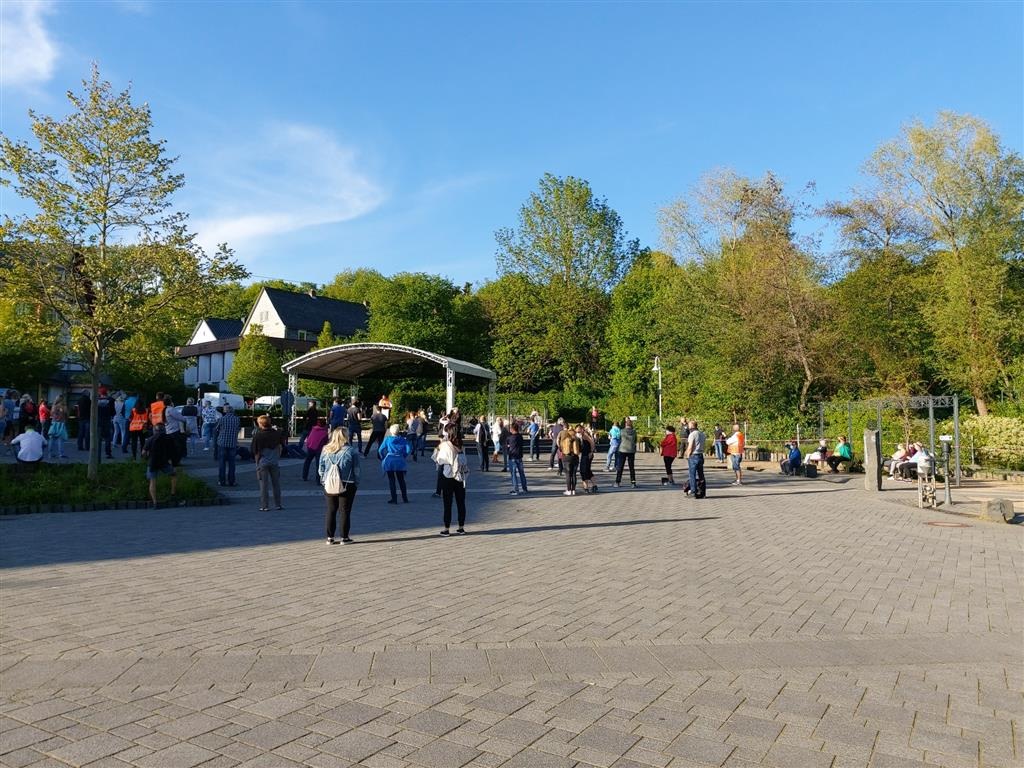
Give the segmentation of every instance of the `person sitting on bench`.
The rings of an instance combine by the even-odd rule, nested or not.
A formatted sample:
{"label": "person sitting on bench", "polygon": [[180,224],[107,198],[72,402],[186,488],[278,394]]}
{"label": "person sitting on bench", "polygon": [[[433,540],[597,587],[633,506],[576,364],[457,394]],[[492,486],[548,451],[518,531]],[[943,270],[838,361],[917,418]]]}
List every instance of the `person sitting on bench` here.
{"label": "person sitting on bench", "polygon": [[844,462],[848,463],[852,461],[852,449],[845,436],[839,436],[836,450],[832,455],[828,456],[826,460],[831,472],[834,473],[838,472],[839,466]]}
{"label": "person sitting on bench", "polygon": [[802,455],[797,441],[785,444],[788,451],[788,457],[780,462],[780,467],[783,474],[789,476],[798,474],[802,461]]}

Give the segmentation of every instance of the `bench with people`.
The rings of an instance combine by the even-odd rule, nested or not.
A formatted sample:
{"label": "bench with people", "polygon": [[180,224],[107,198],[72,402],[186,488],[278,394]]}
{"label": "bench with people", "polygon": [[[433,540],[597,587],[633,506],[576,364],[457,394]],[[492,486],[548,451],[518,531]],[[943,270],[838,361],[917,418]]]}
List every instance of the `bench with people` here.
{"label": "bench with people", "polygon": [[846,436],[839,436],[835,452],[829,451],[827,439],[821,439],[816,449],[803,457],[797,440],[790,441],[785,444],[786,457],[780,461],[781,474],[789,476],[802,475],[809,477],[816,477],[819,470],[823,471],[827,467],[831,473],[838,473],[844,463],[848,469],[853,460],[852,448]]}
{"label": "bench with people", "polygon": [[900,442],[891,457],[883,462],[884,469],[888,472],[890,479],[908,482],[916,481],[922,466],[928,474],[934,473],[934,456],[919,442],[914,442],[906,445]]}

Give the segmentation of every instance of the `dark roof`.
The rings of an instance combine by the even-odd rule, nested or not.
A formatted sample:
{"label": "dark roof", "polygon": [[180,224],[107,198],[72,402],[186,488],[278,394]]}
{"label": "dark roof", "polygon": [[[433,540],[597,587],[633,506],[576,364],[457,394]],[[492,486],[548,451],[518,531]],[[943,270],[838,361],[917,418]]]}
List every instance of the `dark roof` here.
{"label": "dark roof", "polygon": [[205,318],[205,322],[216,339],[220,340],[239,336],[242,330],[243,324],[240,320],[217,318]]}
{"label": "dark roof", "polygon": [[368,316],[366,308],[361,304],[319,296],[313,297],[308,294],[291,292],[273,288],[264,288],[284,325],[289,329],[303,330],[318,333],[322,330],[324,322],[330,322],[333,335],[339,336],[349,336],[358,330],[366,329]]}

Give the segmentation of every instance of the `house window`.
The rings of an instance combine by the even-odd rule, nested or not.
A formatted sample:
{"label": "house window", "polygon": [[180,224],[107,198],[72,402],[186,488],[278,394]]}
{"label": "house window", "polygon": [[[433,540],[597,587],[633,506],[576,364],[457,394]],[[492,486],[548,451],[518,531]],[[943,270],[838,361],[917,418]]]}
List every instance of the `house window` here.
{"label": "house window", "polygon": [[269,311],[261,311],[259,314],[259,322],[264,324],[267,320],[269,315]]}
{"label": "house window", "polygon": [[297,336],[298,340],[304,341],[309,340],[309,336],[307,331],[301,329],[297,331]]}

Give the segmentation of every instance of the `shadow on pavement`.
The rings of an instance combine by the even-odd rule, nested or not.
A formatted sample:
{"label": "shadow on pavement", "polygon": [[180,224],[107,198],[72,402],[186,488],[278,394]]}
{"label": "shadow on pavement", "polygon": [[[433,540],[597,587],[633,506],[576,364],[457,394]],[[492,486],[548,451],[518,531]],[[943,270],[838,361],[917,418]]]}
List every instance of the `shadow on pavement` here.
{"label": "shadow on pavement", "polygon": [[[596,523],[563,524],[484,529],[467,531],[467,536],[489,536],[583,529],[657,524],[662,523],[696,522],[721,519],[716,516],[702,517],[655,519],[615,521]],[[358,539],[353,543],[392,543],[408,541],[416,541],[440,538],[439,533],[433,533],[424,535],[392,537],[371,539]],[[453,534],[452,539],[457,537]]]}

